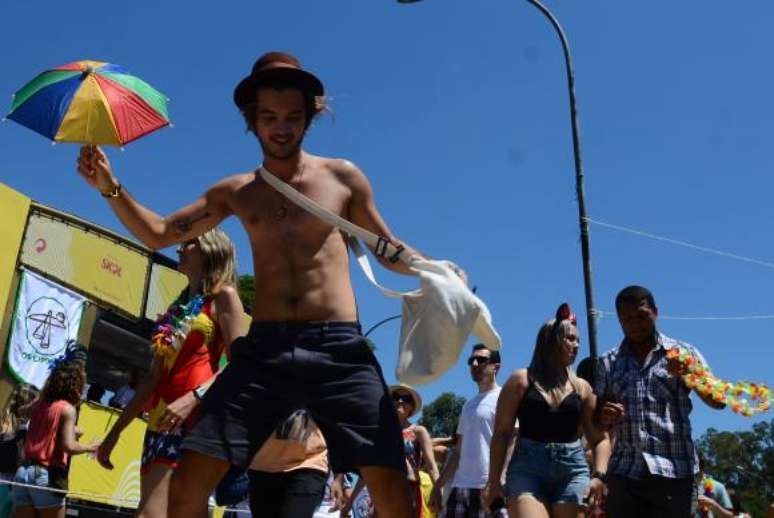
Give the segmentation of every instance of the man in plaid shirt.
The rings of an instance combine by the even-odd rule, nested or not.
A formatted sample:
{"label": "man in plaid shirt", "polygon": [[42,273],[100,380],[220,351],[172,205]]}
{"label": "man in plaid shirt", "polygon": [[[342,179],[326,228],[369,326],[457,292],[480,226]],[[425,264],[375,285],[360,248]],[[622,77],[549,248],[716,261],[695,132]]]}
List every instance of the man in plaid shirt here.
{"label": "man in plaid shirt", "polygon": [[[600,358],[595,377],[595,391],[598,397],[598,419],[603,426],[613,430],[615,441],[605,481],[608,487],[607,515],[613,518],[646,517],[662,518],[691,516],[696,499],[695,475],[698,471],[698,461],[692,439],[689,415],[692,409],[690,390],[683,381],[684,368],[675,360],[668,360],[665,353],[672,347],[681,347],[706,366],[706,362],[696,348],[659,333],[656,329],[658,310],[651,291],[639,286],[630,286],[621,291],[616,298],[616,309],[625,338],[619,347],[608,352]],[[723,404],[696,393],[711,408],[723,408]]]}

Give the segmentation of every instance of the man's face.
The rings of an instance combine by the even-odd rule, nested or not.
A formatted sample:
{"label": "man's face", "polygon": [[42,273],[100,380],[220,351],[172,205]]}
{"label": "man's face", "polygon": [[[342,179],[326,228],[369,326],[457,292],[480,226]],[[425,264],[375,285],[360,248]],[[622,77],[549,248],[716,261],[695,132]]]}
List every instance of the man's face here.
{"label": "man's face", "polygon": [[468,360],[471,376],[474,382],[478,383],[489,378],[494,379],[498,365],[491,362],[491,352],[487,349],[474,350]]}
{"label": "man's face", "polygon": [[290,158],[300,151],[306,127],[306,116],[304,108],[304,99],[302,93],[295,89],[287,89],[280,91],[269,88],[260,88],[257,94],[257,107],[255,124],[256,134],[263,150],[264,156],[279,160]]}
{"label": "man's face", "polygon": [[642,300],[637,304],[626,302],[621,303],[617,309],[618,317],[623,331],[626,338],[635,343],[641,343],[645,342],[652,337],[655,332],[655,325],[658,311],[656,307],[651,307],[647,300]]}

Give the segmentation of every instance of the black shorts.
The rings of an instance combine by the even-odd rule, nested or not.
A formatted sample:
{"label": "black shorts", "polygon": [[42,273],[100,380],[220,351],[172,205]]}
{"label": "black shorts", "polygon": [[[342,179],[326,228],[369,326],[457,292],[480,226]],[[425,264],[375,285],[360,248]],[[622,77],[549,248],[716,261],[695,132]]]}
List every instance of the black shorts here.
{"label": "black shorts", "polygon": [[206,393],[198,420],[186,435],[182,448],[229,461],[233,465],[246,469],[257,451],[278,425],[294,411],[303,408],[308,410],[320,429],[327,443],[331,465],[335,472],[355,471],[361,466],[386,466],[405,471],[402,435],[400,425],[380,367],[356,322],[253,322],[247,336],[238,338],[231,344],[231,361]]}

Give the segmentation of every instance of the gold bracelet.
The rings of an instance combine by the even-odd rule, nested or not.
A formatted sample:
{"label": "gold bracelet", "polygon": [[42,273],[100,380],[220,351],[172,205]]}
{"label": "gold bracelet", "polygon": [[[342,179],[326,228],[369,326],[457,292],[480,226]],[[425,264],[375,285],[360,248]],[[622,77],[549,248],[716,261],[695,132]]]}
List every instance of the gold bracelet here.
{"label": "gold bracelet", "polygon": [[116,198],[121,194],[122,190],[122,186],[119,182],[114,189],[110,191],[106,192],[100,192],[101,196],[107,198]]}

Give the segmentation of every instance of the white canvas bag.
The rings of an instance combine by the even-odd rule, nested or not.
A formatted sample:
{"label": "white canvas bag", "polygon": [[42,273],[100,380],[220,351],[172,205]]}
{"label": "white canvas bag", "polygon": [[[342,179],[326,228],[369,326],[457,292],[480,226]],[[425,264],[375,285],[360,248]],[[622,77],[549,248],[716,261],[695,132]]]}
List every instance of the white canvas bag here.
{"label": "white canvas bag", "polygon": [[[423,384],[436,380],[455,364],[471,333],[475,334],[489,349],[500,350],[501,339],[492,324],[491,315],[484,302],[472,292],[455,272],[458,267],[449,261],[423,259],[417,256],[405,257],[401,249],[383,238],[352,223],[318,204],[272,174],[263,167],[259,171],[262,178],[290,200],[314,215],[342,231],[349,236],[350,245],[367,278],[386,296],[402,299],[402,316],[398,362],[396,368],[396,376],[399,381],[410,384]],[[358,240],[362,240],[374,249],[378,255],[389,257],[391,261],[401,260],[417,273],[420,280],[420,288],[409,292],[400,292],[383,287],[377,282],[367,256]]]}

